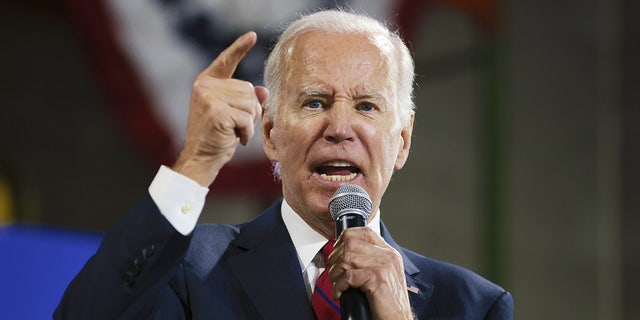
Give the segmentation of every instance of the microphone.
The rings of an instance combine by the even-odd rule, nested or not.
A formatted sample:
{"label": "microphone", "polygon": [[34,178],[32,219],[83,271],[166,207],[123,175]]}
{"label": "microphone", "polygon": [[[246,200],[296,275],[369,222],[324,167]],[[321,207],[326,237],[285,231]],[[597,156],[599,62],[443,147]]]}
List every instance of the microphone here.
{"label": "microphone", "polygon": [[[365,226],[367,219],[371,212],[372,203],[366,191],[362,188],[356,185],[347,184],[338,188],[329,202],[329,210],[336,224],[336,235],[339,236],[346,228]],[[359,320],[372,319],[367,299],[364,293],[360,290],[356,288],[350,288],[343,292],[340,298],[341,320]]]}

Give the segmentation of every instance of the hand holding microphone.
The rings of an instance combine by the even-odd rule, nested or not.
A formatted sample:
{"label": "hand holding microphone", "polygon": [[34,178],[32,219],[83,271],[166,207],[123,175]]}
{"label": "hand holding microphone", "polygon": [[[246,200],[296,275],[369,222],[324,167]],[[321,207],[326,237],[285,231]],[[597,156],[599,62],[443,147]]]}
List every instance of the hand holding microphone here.
{"label": "hand holding microphone", "polygon": [[379,235],[369,228],[358,228],[364,227],[371,212],[372,204],[367,192],[361,187],[354,185],[342,185],[334,194],[329,204],[329,210],[336,223],[336,234],[338,238],[335,248],[329,259],[329,263],[332,267],[329,273],[333,286],[334,295],[340,296],[342,319],[412,319],[412,314],[408,294],[401,255]]}
{"label": "hand holding microphone", "polygon": [[[332,216],[336,223],[336,235],[339,237],[345,229],[356,227],[364,227],[371,211],[372,203],[366,191],[360,187],[355,185],[342,185],[334,194],[329,203],[329,209]],[[350,288],[343,292],[340,298],[341,318],[344,319],[359,319],[357,320],[371,319],[371,314],[369,308],[368,301],[364,293],[358,289],[354,288]]]}

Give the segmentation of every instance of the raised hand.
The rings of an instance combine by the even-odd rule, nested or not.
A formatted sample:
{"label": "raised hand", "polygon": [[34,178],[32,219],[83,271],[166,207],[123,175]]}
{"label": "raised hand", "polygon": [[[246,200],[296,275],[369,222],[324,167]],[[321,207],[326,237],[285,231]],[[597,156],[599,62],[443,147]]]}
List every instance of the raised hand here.
{"label": "raised hand", "polygon": [[208,187],[215,179],[219,171],[232,157],[239,142],[246,145],[254,134],[254,127],[262,112],[262,104],[268,96],[268,91],[263,87],[254,87],[251,83],[231,78],[239,63],[250,49],[255,45],[257,38],[255,32],[248,32],[239,37],[226,49],[202,72],[196,77],[193,86],[190,104],[185,144],[173,169],[178,172],[194,180],[203,186]]}

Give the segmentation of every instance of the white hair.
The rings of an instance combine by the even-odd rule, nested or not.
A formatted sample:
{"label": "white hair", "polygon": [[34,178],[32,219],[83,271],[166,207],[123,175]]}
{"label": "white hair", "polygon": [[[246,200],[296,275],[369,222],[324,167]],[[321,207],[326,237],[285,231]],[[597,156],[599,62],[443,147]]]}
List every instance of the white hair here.
{"label": "white hair", "polygon": [[348,12],[341,10],[318,11],[308,15],[304,15],[289,25],[281,35],[265,63],[264,83],[271,94],[266,102],[266,115],[273,120],[277,106],[280,102],[280,95],[287,70],[286,52],[296,37],[310,31],[319,31],[329,33],[365,35],[380,49],[381,53],[388,59],[387,63],[390,79],[396,83],[395,92],[399,106],[401,123],[406,126],[415,107],[413,101],[414,63],[408,48],[397,33],[392,31],[380,22],[365,15]]}

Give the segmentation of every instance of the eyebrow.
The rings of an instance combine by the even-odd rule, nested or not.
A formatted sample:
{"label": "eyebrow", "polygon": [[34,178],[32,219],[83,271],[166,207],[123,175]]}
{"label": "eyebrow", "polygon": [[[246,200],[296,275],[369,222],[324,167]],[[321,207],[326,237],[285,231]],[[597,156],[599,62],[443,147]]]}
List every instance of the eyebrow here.
{"label": "eyebrow", "polygon": [[[299,91],[298,97],[299,99],[307,97],[328,97],[333,96],[333,93],[328,90],[311,88],[306,88]],[[364,90],[363,92],[359,92],[354,95],[354,100],[364,100],[368,99],[387,102],[385,96],[376,91],[368,90]]]}
{"label": "eyebrow", "polygon": [[299,98],[308,97],[325,97],[333,95],[329,92],[329,91],[321,89],[316,89],[307,88],[300,90],[300,91],[298,95]]}
{"label": "eyebrow", "polygon": [[384,95],[383,95],[376,91],[365,91],[361,93],[358,93],[355,97],[356,100],[371,99],[371,100],[382,101],[387,102],[387,100]]}

